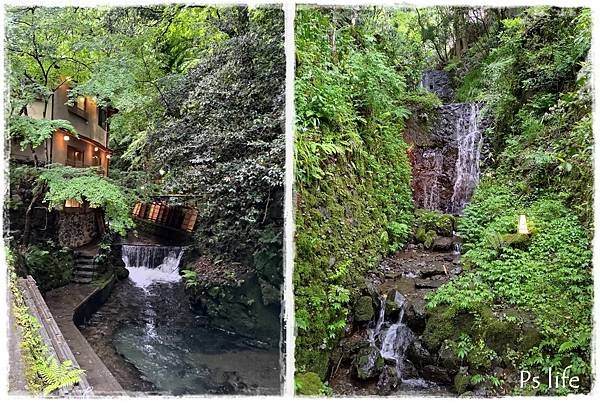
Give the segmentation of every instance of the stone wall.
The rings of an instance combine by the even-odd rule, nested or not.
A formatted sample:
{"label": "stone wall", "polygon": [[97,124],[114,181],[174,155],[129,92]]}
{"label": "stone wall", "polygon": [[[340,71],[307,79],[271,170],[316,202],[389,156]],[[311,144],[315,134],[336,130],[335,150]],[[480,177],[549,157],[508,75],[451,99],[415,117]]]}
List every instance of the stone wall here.
{"label": "stone wall", "polygon": [[100,213],[96,210],[80,211],[83,209],[73,209],[76,211],[60,211],[58,221],[58,236],[59,244],[64,247],[74,248],[88,244],[100,235],[97,222],[97,214]]}

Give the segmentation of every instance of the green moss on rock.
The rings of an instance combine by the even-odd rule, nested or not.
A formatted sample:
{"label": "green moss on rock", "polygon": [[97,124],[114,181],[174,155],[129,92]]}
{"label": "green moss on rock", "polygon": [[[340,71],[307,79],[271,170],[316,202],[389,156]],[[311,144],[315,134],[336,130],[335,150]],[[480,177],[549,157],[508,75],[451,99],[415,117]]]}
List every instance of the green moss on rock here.
{"label": "green moss on rock", "polygon": [[299,373],[295,375],[295,389],[297,394],[302,395],[309,395],[309,396],[322,394],[325,389],[325,386],[321,380],[318,374],[311,372],[304,373]]}
{"label": "green moss on rock", "polygon": [[374,315],[373,302],[372,298],[369,296],[361,296],[357,301],[354,312],[354,319],[358,322],[364,322],[368,321],[372,319]]}

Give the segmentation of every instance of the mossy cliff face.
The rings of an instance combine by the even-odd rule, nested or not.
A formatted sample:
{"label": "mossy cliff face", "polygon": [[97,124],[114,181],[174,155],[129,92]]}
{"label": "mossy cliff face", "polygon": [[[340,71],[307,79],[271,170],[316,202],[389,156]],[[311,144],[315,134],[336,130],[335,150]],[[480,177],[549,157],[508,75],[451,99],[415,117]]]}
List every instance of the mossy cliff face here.
{"label": "mossy cliff face", "polygon": [[[410,236],[413,206],[410,184],[411,171],[407,153],[407,145],[403,139],[404,123],[415,109],[432,110],[440,101],[433,95],[416,91],[424,58],[414,53],[393,55],[385,49],[401,49],[400,43],[416,39],[392,34],[393,26],[380,26],[381,21],[366,9],[358,11],[305,8],[298,11],[296,27],[297,62],[296,81],[296,183],[295,192],[296,254],[294,277],[297,334],[296,343],[296,368],[298,372],[314,372],[325,380],[330,366],[330,355],[347,325],[347,319],[369,271],[374,269],[383,256],[402,247]],[[407,63],[398,70],[397,56]],[[334,45],[329,40],[332,30],[336,32]],[[356,16],[362,22],[356,26],[352,22]],[[418,53],[421,48],[415,43],[414,49]]]}

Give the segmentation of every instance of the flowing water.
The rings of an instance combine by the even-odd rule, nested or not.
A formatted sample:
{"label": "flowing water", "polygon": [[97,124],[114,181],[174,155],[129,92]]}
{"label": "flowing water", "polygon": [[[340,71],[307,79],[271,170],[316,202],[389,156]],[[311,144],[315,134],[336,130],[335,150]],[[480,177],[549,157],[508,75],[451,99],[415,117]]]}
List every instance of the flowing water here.
{"label": "flowing water", "polygon": [[423,164],[425,168],[424,175],[428,177],[423,182],[423,191],[424,195],[423,202],[423,208],[433,210],[437,209],[440,204],[440,196],[441,186],[439,178],[443,175],[443,166],[444,156],[442,150],[438,149],[431,149],[423,151]]}
{"label": "flowing water", "polygon": [[479,182],[481,153],[483,144],[483,129],[485,125],[481,120],[481,106],[477,103],[445,104],[438,109],[439,120],[431,129],[431,142],[411,147],[410,155],[412,167],[412,186],[415,205],[420,208],[455,214],[461,214],[472,195]]}
{"label": "flowing water", "polygon": [[368,329],[368,335],[370,344],[377,348],[382,357],[388,362],[394,362],[398,377],[402,380],[402,370],[405,352],[408,346],[414,338],[412,331],[408,328],[407,324],[403,322],[406,300],[403,295],[396,291],[394,291],[394,303],[399,309],[395,320],[386,319],[386,297],[384,296],[380,299],[381,306],[377,318],[371,324]]}
{"label": "flowing water", "polygon": [[456,171],[453,192],[451,199],[452,213],[456,214],[460,214],[470,199],[474,190],[479,182],[480,169],[479,165],[483,140],[482,133],[479,122],[480,108],[478,103],[465,104],[465,111],[459,115],[456,124],[456,136],[458,155],[456,163]]}
{"label": "flowing water", "polygon": [[195,315],[191,310],[179,272],[179,262],[184,252],[184,248],[159,246],[123,245],[123,259],[131,275],[127,280],[117,283],[109,300],[92,318],[82,331],[100,357],[126,390],[174,395],[229,394],[280,394],[280,359],[278,351],[235,334],[208,327],[206,318]]}

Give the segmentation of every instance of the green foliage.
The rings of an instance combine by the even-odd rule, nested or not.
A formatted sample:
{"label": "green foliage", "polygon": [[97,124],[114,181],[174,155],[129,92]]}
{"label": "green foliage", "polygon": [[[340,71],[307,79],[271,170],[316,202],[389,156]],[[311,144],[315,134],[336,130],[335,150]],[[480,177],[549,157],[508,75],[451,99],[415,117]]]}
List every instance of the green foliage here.
{"label": "green foliage", "polygon": [[315,396],[316,395],[331,395],[331,389],[325,384],[320,380],[319,375],[313,372],[309,372],[303,373],[296,374],[295,379],[295,393],[299,395]]}
{"label": "green foliage", "polygon": [[202,253],[257,266],[261,278],[276,286],[281,284],[283,276],[281,267],[283,220],[284,142],[283,133],[285,89],[285,61],[283,45],[283,11],[277,8],[249,9],[243,6],[223,10],[223,19],[212,21],[226,38],[213,45],[211,52],[201,59],[165,94],[177,108],[169,113],[160,125],[148,133],[148,142],[153,146],[148,155],[155,168],[164,168],[163,189],[169,193],[183,193],[194,195],[189,201],[198,205],[197,229],[194,235],[196,246]]}
{"label": "green foliage", "polygon": [[26,272],[32,276],[36,281],[41,291],[46,291],[68,284],[72,278],[73,264],[73,260],[72,253],[66,248],[61,248],[49,241],[45,248],[35,245],[29,246],[22,254],[24,260]]}
{"label": "green foliage", "polygon": [[127,229],[133,227],[134,224],[130,215],[132,200],[128,199],[120,187],[111,180],[101,176],[92,168],[74,168],[56,164],[40,172],[39,180],[47,185],[48,190],[43,200],[48,203],[50,209],[62,209],[66,200],[74,199],[81,203],[88,202],[91,208],[102,208],[111,231],[124,235]]}
{"label": "green foliage", "polygon": [[[581,376],[583,385],[590,382],[590,359],[592,297],[591,257],[590,240],[575,214],[567,206],[566,195],[553,193],[520,195],[508,179],[486,179],[477,190],[457,229],[464,240],[462,263],[470,271],[440,288],[430,299],[428,304],[430,308],[442,305],[448,306],[456,312],[477,310],[481,306],[506,303],[521,307],[535,315],[543,339],[538,345],[518,358],[518,365],[528,368],[535,368],[543,372],[550,366],[563,368],[573,364],[573,374]],[[526,242],[505,242],[500,245],[491,241],[495,234],[516,234],[519,213],[526,215],[531,234]]]}
{"label": "green foliage", "polygon": [[60,364],[54,356],[48,356],[45,362],[38,362],[36,368],[43,382],[46,385],[42,391],[45,396],[62,387],[68,387],[80,381],[80,375],[86,371],[73,367],[73,363],[69,360],[65,360]]}
{"label": "green foliage", "polygon": [[44,143],[46,139],[50,138],[57,129],[63,129],[77,137],[77,131],[69,121],[59,119],[55,120],[39,119],[34,119],[27,116],[11,116],[9,119],[9,137],[20,142],[21,151],[27,148],[33,149]]}
{"label": "green foliage", "polygon": [[312,371],[324,378],[328,364],[328,355],[345,328],[351,298],[357,291],[366,272],[374,267],[382,256],[401,247],[409,239],[412,217],[412,196],[410,186],[410,167],[406,152],[407,146],[400,135],[411,110],[429,110],[440,101],[436,98],[416,90],[424,60],[418,37],[406,28],[408,24],[414,23],[415,13],[369,8],[357,10],[301,8],[296,17],[297,64],[295,85],[296,125],[295,154],[297,203],[296,226],[296,258],[294,274],[297,332],[296,363],[299,371]]}
{"label": "green foliage", "polygon": [[524,178],[520,186],[524,192],[535,192],[539,189],[551,189],[557,193],[564,192],[585,227],[589,229],[592,219],[592,184],[593,180],[592,149],[590,66],[589,53],[591,42],[591,17],[589,9],[577,8],[531,7],[516,17],[502,20],[494,40],[482,38],[482,44],[491,45],[475,57],[476,63],[464,77],[462,87],[457,91],[461,101],[480,100],[485,102],[488,115],[492,118],[493,125],[486,135],[492,146],[489,158],[496,170],[503,175]]}
{"label": "green foliage", "polygon": [[74,367],[71,361],[58,362],[55,357],[49,354],[48,347],[44,343],[39,331],[41,325],[36,318],[31,315],[17,284],[17,277],[13,269],[14,259],[12,252],[7,249],[7,263],[9,268],[10,290],[13,297],[13,303],[12,308],[16,323],[21,329],[21,347],[26,366],[25,371],[28,391],[35,395],[41,393],[45,396],[60,388],[72,385],[78,382],[84,370]]}
{"label": "green foliage", "polygon": [[421,209],[417,209],[415,212],[414,226],[418,232],[419,228],[425,232],[430,231],[434,231],[437,235],[448,236],[452,236],[455,226],[455,218],[450,214],[445,214],[435,211]]}
{"label": "green foliage", "polygon": [[191,269],[185,269],[181,272],[185,285],[185,287],[188,288],[194,289],[198,287],[200,285],[198,277],[198,273],[195,270]]}

